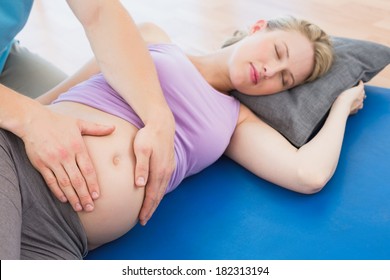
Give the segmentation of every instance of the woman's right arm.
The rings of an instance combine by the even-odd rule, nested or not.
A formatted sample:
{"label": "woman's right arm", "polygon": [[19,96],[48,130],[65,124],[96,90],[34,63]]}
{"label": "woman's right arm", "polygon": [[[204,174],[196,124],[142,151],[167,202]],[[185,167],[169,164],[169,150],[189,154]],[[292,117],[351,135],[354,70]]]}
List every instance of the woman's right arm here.
{"label": "woman's right arm", "polygon": [[94,58],[91,58],[85,65],[72,75],[47,92],[36,98],[37,101],[44,105],[49,105],[53,101],[61,94],[67,91],[72,87],[88,79],[95,74],[99,73],[99,68]]}
{"label": "woman's right arm", "polygon": [[343,141],[346,122],[349,115],[362,108],[364,96],[364,87],[362,83],[343,92],[336,100],[333,105],[326,121],[319,133],[308,143],[297,149],[275,130],[255,116],[250,110],[243,106],[244,119],[238,124],[225,154],[258,176],[285,188],[298,192],[308,194],[317,192],[323,188],[332,176],[337,166]]}

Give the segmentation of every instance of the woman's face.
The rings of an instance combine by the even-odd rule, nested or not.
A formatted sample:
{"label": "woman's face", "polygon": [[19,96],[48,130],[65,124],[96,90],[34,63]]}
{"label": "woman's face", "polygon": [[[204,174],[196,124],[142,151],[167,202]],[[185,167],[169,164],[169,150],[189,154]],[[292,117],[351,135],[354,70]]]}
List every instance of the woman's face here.
{"label": "woman's face", "polygon": [[313,68],[314,60],[314,51],[311,42],[303,35],[295,31],[287,31],[279,30],[269,31],[265,29],[266,22],[260,20],[252,29],[252,33],[247,37],[238,43],[229,61],[229,74],[231,81],[233,87],[243,93],[250,95],[263,95],[270,94],[282,91],[303,83],[310,74]]}

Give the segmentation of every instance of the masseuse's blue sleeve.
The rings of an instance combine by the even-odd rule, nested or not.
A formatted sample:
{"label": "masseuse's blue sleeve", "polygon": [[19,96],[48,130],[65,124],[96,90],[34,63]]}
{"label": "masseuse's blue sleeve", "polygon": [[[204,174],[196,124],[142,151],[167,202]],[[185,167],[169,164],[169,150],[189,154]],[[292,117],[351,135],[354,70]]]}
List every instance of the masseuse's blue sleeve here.
{"label": "masseuse's blue sleeve", "polygon": [[146,227],[137,226],[126,235],[89,253],[87,259],[284,259],[290,260],[323,259],[390,259],[390,89],[366,86],[367,99],[363,110],[356,115],[349,118],[343,147],[339,164],[333,178],[320,193],[313,195],[302,195],[278,187],[258,178],[230,160],[224,157],[201,173],[187,179],[172,193],[166,196]]}

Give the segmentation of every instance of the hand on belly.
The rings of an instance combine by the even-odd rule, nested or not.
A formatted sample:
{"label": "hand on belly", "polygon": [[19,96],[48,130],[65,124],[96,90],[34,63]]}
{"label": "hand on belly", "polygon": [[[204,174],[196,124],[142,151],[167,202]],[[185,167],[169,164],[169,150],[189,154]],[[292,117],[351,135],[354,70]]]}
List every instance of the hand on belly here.
{"label": "hand on belly", "polygon": [[87,235],[90,249],[92,249],[117,238],[124,234],[129,230],[137,223],[139,214],[144,198],[144,188],[135,187],[134,182],[134,174],[135,158],[133,150],[133,141],[138,129],[131,124],[117,117],[78,103],[66,102],[62,102],[50,107],[52,110],[78,118],[94,122],[110,124],[115,126],[115,130],[111,135],[99,137],[89,136],[84,136],[84,140],[96,172],[99,186],[100,186],[100,196],[95,202],[95,209],[91,212],[78,212],[79,216]]}
{"label": "hand on belly", "polygon": [[[100,195],[99,199],[95,201],[95,210],[91,212],[82,212],[79,214],[86,231],[89,243],[91,247],[95,247],[118,238],[129,230],[137,223],[139,214],[144,198],[144,188],[139,188],[134,185],[134,157],[131,148],[131,142],[117,135],[106,137],[89,137],[85,140],[95,166],[100,187]],[[102,149],[103,146],[112,148]]]}

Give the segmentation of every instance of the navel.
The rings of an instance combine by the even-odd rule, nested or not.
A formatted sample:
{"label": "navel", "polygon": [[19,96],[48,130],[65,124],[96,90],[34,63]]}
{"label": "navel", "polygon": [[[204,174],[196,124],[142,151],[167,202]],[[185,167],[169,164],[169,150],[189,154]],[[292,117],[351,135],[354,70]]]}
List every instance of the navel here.
{"label": "navel", "polygon": [[118,166],[119,165],[121,160],[121,156],[119,154],[115,154],[112,159],[112,164],[113,162],[114,166]]}

